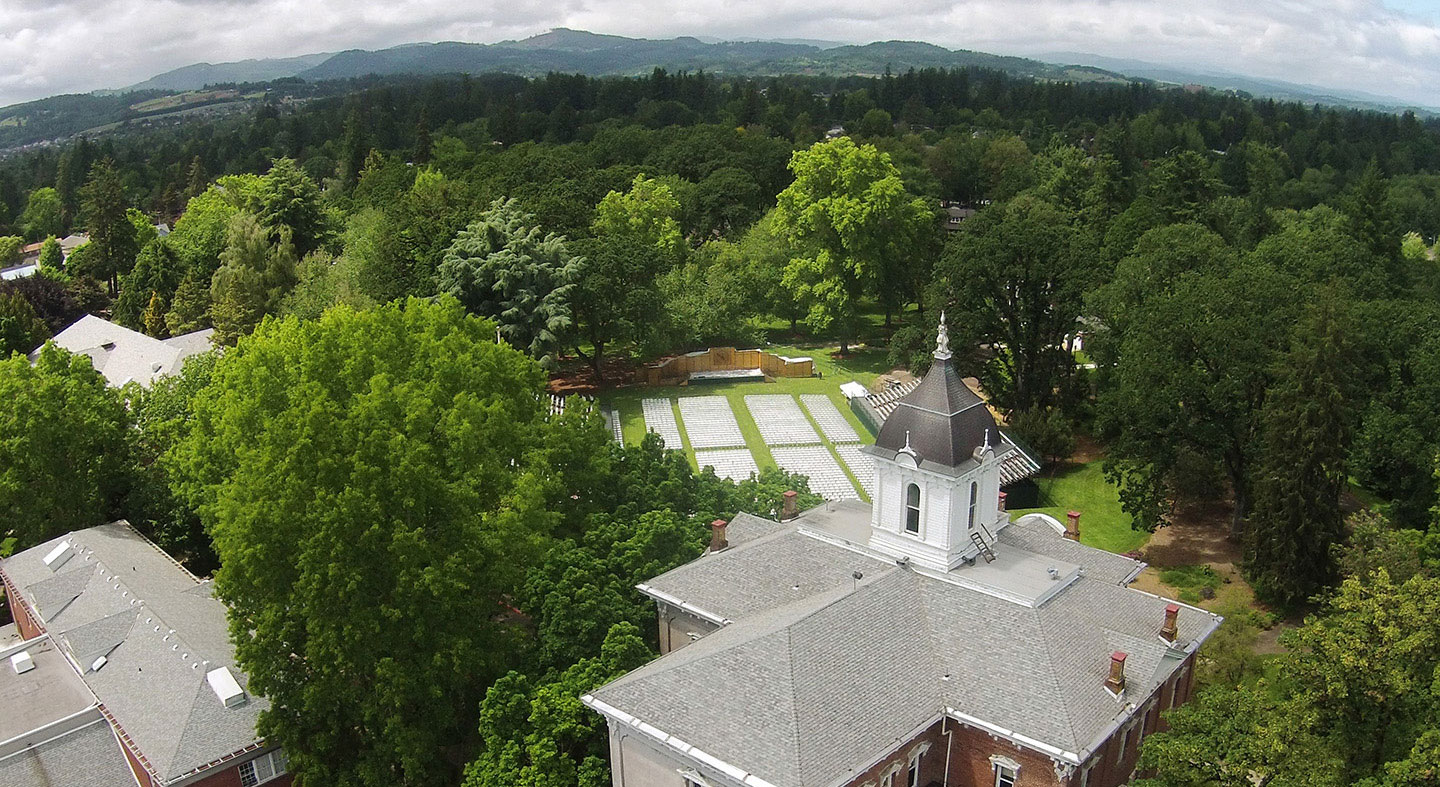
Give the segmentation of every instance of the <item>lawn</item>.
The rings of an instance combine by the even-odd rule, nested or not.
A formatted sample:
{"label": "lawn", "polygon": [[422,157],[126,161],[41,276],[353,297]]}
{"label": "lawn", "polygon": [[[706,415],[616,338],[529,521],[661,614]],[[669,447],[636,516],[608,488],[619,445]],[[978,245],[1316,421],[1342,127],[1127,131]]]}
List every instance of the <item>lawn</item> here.
{"label": "lawn", "polygon": [[1098,459],[1087,463],[1062,467],[1052,477],[1047,470],[1035,479],[1039,485],[1042,507],[1013,511],[1016,516],[1028,513],[1046,513],[1063,523],[1069,509],[1082,513],[1080,525],[1082,543],[1117,553],[1122,553],[1140,549],[1148,541],[1150,534],[1132,529],[1130,516],[1122,510],[1116,489],[1105,480],[1102,470],[1102,461]]}

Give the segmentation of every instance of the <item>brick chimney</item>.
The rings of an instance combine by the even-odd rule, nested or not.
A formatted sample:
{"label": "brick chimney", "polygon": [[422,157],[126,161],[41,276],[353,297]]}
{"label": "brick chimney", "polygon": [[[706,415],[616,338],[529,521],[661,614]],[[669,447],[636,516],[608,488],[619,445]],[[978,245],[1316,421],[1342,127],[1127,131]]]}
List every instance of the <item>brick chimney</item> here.
{"label": "brick chimney", "polygon": [[1179,608],[1178,604],[1170,603],[1165,608],[1164,622],[1159,632],[1159,636],[1168,643],[1174,643],[1178,635],[1178,616]]}
{"label": "brick chimney", "polygon": [[726,549],[728,545],[726,534],[727,521],[722,519],[716,519],[711,523],[712,531],[712,536],[709,549],[710,552],[717,552]]}
{"label": "brick chimney", "polygon": [[797,492],[793,490],[787,490],[783,495],[783,500],[780,518],[782,522],[795,518],[798,514]]}
{"label": "brick chimney", "polygon": [[1066,530],[1065,528],[1064,538],[1078,542],[1080,541],[1080,527],[1079,522],[1081,513],[1075,510],[1071,510],[1067,512]]}
{"label": "brick chimney", "polygon": [[1007,493],[1001,491],[998,496],[998,509],[1000,513],[1005,513],[1007,510]]}
{"label": "brick chimney", "polygon": [[1124,665],[1128,654],[1117,651],[1112,653],[1111,658],[1109,675],[1104,684],[1106,689],[1116,694],[1123,692],[1125,685]]}

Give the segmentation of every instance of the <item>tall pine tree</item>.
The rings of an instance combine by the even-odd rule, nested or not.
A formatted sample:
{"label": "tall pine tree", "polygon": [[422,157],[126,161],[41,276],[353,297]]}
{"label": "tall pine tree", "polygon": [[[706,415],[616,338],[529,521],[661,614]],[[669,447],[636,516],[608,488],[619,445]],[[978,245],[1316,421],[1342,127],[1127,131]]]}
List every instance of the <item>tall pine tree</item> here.
{"label": "tall pine tree", "polygon": [[1343,537],[1343,516],[1338,502],[1348,476],[1346,458],[1354,428],[1355,410],[1351,391],[1358,364],[1350,337],[1354,333],[1343,302],[1334,291],[1320,294],[1300,325],[1263,410],[1263,448],[1253,481],[1255,502],[1247,533],[1245,569],[1260,599],[1289,609],[1300,605],[1337,579],[1331,546]]}

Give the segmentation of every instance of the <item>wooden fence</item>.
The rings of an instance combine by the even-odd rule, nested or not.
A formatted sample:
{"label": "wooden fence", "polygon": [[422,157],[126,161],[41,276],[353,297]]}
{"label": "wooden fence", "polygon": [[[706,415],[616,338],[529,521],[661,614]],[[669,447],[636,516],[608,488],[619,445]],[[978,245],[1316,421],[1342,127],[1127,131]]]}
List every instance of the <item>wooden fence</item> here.
{"label": "wooden fence", "polygon": [[728,347],[718,347],[666,359],[640,368],[636,374],[636,382],[645,385],[672,385],[688,381],[691,373],[700,372],[759,369],[768,377],[810,377],[814,375],[814,363],[810,357],[788,358],[756,349],[744,350]]}

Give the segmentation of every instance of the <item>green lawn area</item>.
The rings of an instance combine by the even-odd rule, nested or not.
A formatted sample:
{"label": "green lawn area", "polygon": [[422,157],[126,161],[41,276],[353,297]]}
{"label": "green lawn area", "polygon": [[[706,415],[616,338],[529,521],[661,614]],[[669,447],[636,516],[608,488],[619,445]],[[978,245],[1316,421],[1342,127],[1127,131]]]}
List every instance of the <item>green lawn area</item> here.
{"label": "green lawn area", "polygon": [[1149,534],[1131,529],[1131,518],[1121,508],[1116,489],[1104,479],[1101,459],[1084,464],[1067,466],[1052,477],[1046,471],[1037,477],[1042,507],[1013,511],[1016,516],[1035,512],[1048,514],[1063,523],[1069,509],[1081,512],[1081,543],[1118,553],[1140,549],[1149,539]]}
{"label": "green lawn area", "polygon": [[[873,442],[873,437],[854,415],[839,389],[841,384],[853,380],[869,386],[879,374],[888,371],[883,350],[855,349],[848,358],[838,360],[831,357],[834,347],[809,347],[789,345],[768,345],[763,350],[788,357],[811,357],[819,376],[807,378],[781,378],[771,382],[734,382],[662,387],[635,387],[604,392],[599,397],[600,405],[618,410],[623,435],[627,444],[636,444],[644,438],[645,430],[641,400],[647,398],[677,398],[691,396],[726,396],[747,444],[760,469],[776,467],[770,451],[764,443],[744,401],[744,396],[759,394],[823,394],[830,398],[864,442]],[[686,438],[686,452],[694,466],[695,458]],[[677,409],[676,416],[684,436],[684,426]],[[827,440],[824,445],[833,449]]]}

